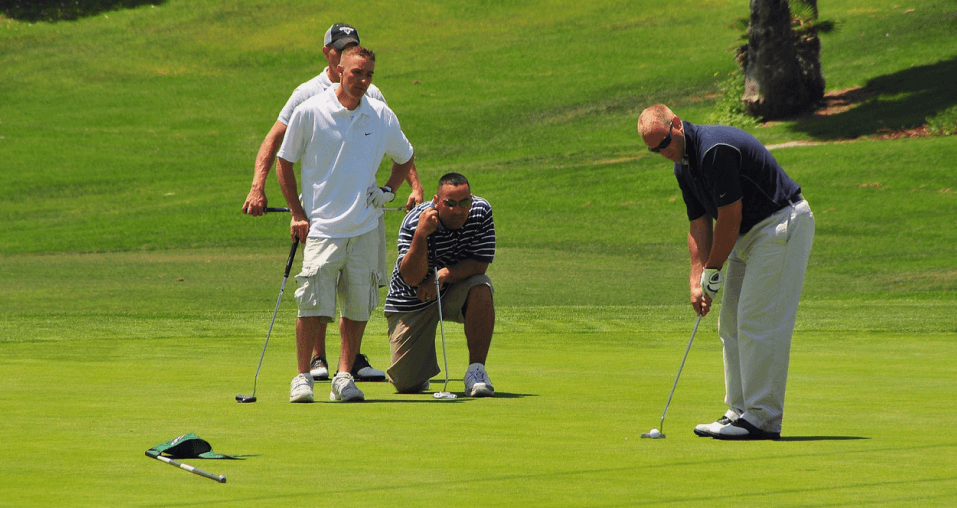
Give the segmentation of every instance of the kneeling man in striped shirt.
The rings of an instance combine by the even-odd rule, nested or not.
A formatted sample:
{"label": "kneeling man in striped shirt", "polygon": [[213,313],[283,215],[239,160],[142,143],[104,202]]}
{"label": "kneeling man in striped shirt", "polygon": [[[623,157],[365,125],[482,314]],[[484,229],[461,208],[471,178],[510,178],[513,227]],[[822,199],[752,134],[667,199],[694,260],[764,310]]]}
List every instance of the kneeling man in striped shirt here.
{"label": "kneeling man in striped shirt", "polygon": [[[469,364],[464,379],[466,397],[494,397],[494,388],[486,372],[485,367],[494,327],[493,285],[486,271],[495,254],[495,232],[491,206],[485,199],[472,195],[469,181],[462,174],[448,173],[439,180],[437,192],[432,201],[423,203],[407,214],[398,233],[398,255],[384,309],[389,326],[391,361],[387,374],[399,393],[420,393],[429,390],[429,380],[441,372],[437,361],[435,339],[441,309],[442,319],[463,323],[469,354]],[[436,275],[440,288],[436,287]]]}

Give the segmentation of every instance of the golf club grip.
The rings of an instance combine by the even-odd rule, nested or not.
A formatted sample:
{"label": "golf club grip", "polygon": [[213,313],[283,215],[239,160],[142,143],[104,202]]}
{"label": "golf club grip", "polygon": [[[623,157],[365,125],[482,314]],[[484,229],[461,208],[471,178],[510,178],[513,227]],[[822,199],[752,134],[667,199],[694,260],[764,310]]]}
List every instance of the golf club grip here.
{"label": "golf club grip", "polygon": [[297,249],[299,244],[299,240],[298,235],[292,245],[290,251],[288,259],[285,268],[284,277],[288,278],[292,267],[295,255]]}
{"label": "golf club grip", "polygon": [[263,209],[264,213],[273,213],[290,212],[290,209],[287,207],[267,207]]}

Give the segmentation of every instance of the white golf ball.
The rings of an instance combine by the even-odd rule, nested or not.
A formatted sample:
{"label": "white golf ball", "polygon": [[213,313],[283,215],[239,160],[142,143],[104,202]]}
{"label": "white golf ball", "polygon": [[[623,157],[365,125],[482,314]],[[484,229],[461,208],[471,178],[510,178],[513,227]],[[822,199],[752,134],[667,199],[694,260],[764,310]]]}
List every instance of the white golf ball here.
{"label": "white golf ball", "polygon": [[661,434],[659,430],[655,428],[654,427],[649,433],[650,436],[655,437],[660,437]]}

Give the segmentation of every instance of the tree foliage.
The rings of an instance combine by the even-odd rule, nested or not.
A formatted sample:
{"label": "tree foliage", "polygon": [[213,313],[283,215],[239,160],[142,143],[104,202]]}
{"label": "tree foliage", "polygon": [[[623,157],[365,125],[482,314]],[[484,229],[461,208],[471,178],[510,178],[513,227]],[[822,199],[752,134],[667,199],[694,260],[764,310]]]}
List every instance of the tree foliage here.
{"label": "tree foliage", "polygon": [[73,20],[123,8],[132,8],[144,5],[155,5],[162,4],[166,0],[0,0],[0,15],[13,19],[30,22],[53,22],[65,20]]}

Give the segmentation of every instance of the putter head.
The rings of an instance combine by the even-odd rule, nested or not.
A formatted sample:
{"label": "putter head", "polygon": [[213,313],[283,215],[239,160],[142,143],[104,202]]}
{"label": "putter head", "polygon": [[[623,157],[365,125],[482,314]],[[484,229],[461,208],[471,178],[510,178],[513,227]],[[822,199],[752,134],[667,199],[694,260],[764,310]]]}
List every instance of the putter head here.
{"label": "putter head", "polygon": [[256,402],[257,398],[255,396],[251,396],[237,395],[235,398],[237,402],[242,403],[252,403]]}
{"label": "putter head", "polygon": [[652,429],[652,430],[646,433],[641,434],[640,438],[655,439],[663,439],[667,436],[656,429]]}
{"label": "putter head", "polygon": [[433,395],[434,398],[439,399],[456,399],[457,395],[453,393],[443,391],[441,392],[435,392]]}

